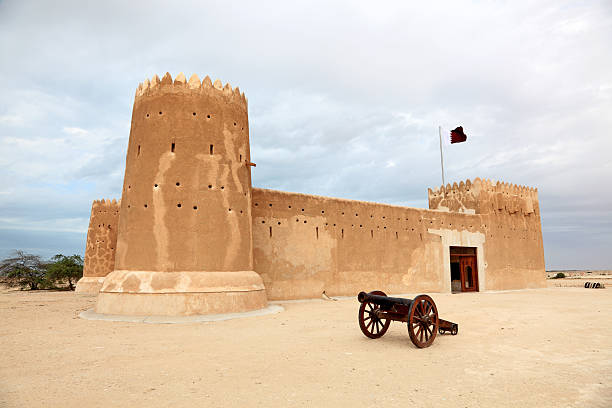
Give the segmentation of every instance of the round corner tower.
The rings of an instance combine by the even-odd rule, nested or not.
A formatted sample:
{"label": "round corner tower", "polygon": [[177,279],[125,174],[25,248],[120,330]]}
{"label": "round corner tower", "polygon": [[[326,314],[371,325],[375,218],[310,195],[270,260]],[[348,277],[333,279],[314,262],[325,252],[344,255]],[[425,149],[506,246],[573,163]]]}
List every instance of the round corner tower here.
{"label": "round corner tower", "polygon": [[120,201],[103,199],[93,201],[92,205],[89,225],[87,235],[85,256],[84,261],[83,276],[77,283],[75,291],[78,293],[89,294],[98,294],[101,287],[106,276],[114,270],[115,258],[115,252],[117,237],[117,229],[120,211]]}
{"label": "round corner tower", "polygon": [[243,93],[218,80],[213,84],[208,76],[201,82],[195,74],[188,82],[181,73],[174,81],[167,72],[160,82],[157,76],[139,85],[134,103],[121,204],[114,271],[107,276],[100,291],[96,308],[97,313],[148,315],[183,315],[239,312],[264,308],[267,304],[266,292],[261,278],[253,269],[250,156],[247,103]]}

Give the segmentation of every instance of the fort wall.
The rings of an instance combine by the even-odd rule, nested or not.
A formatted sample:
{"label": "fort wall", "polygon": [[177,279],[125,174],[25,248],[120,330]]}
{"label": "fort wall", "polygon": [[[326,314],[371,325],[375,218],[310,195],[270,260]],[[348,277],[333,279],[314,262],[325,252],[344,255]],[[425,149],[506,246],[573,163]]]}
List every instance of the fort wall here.
{"label": "fort wall", "polygon": [[453,200],[437,200],[438,190],[430,190],[430,203],[441,208],[429,210],[253,188],[253,233],[255,270],[261,275],[270,299],[293,299],[319,297],[324,290],[329,295],[353,295],[362,290],[380,289],[389,293],[446,292],[451,290],[449,246],[468,246],[477,248],[480,290],[544,287],[544,261],[536,191],[528,188],[530,206],[521,207],[521,194],[496,195],[498,191],[477,181],[474,189],[471,182],[463,183],[448,195],[462,198]]}
{"label": "fort wall", "polygon": [[105,277],[114,270],[117,236],[117,229],[119,221],[120,201],[102,199],[104,200],[95,200],[92,204],[90,219],[87,236],[83,273],[83,277],[78,282],[76,288],[76,292],[97,294]]}

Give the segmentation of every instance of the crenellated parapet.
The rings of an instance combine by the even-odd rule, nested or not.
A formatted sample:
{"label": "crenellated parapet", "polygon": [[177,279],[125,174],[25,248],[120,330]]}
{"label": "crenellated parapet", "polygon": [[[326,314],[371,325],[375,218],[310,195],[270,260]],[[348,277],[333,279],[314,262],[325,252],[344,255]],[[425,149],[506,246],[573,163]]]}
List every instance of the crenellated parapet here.
{"label": "crenellated parapet", "polygon": [[219,99],[223,99],[225,103],[236,105],[246,112],[247,109],[247,99],[244,93],[240,91],[239,87],[233,88],[228,82],[224,85],[218,78],[213,82],[208,75],[201,81],[197,74],[193,74],[188,81],[183,73],[178,74],[174,80],[168,72],[160,79],[156,74],[150,80],[148,79],[138,85],[135,96],[135,106],[143,98],[147,97],[165,95],[171,94],[182,95],[192,94],[197,95],[204,95]]}
{"label": "crenellated parapet", "polygon": [[474,181],[468,180],[443,186],[428,189],[429,208],[454,212],[481,214],[493,214],[504,213],[513,214],[520,213],[524,215],[539,214],[538,192],[536,188],[485,179],[475,178]]}

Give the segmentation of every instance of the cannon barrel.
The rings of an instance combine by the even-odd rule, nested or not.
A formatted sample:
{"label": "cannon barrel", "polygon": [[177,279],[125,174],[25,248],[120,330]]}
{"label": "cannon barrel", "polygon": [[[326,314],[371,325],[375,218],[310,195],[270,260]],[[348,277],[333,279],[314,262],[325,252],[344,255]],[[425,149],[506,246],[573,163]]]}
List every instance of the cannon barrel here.
{"label": "cannon barrel", "polygon": [[357,298],[360,303],[369,302],[379,305],[383,309],[388,309],[398,304],[409,306],[411,305],[413,300],[411,299],[398,298],[385,296],[371,294],[371,293],[360,292],[357,297]]}

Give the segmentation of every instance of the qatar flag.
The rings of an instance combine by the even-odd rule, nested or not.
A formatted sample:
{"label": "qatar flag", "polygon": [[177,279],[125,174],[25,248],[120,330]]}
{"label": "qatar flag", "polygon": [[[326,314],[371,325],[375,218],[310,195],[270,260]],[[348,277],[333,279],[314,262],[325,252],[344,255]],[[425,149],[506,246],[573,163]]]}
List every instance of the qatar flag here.
{"label": "qatar flag", "polygon": [[467,140],[467,136],[464,132],[462,126],[460,126],[450,132],[450,142],[451,144],[464,142]]}

